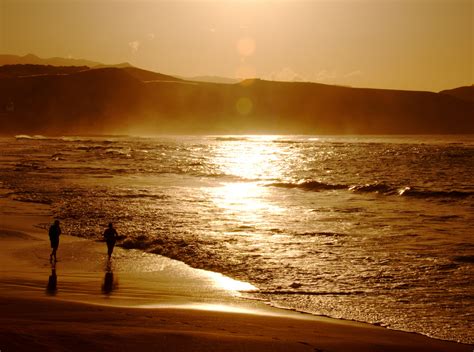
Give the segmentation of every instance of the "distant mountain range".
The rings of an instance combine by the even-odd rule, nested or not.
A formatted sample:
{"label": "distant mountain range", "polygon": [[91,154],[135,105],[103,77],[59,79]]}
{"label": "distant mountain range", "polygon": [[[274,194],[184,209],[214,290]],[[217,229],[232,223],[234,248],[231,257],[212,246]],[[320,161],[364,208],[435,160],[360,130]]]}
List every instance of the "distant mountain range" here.
{"label": "distant mountain range", "polygon": [[[7,65],[34,65],[57,66],[75,66],[91,68],[115,67],[122,68],[128,67],[132,68],[133,66],[127,62],[118,64],[107,65],[99,62],[81,59],[55,57],[51,58],[41,58],[33,54],[29,54],[24,56],[12,55],[0,55],[0,66]],[[238,83],[240,80],[223,77],[213,76],[200,76],[190,77],[168,76],[169,78],[183,80],[214,83],[224,83],[231,84]],[[159,76],[151,77],[154,75],[160,75],[153,72],[134,68],[137,70],[141,70],[143,74],[147,74],[147,80],[161,79]]]}
{"label": "distant mountain range", "polygon": [[[311,83],[246,80],[235,84],[191,81],[126,65],[108,67],[85,65],[83,60],[78,60],[75,65],[7,65],[0,68],[0,133],[9,135],[19,133],[58,134],[143,133],[149,134],[166,133],[283,133],[306,134],[417,134],[474,133],[474,86],[463,87],[438,93],[379,89],[353,88]],[[3,54],[0,63],[7,62]]]}
{"label": "distant mountain range", "polygon": [[88,60],[56,57],[50,58],[41,58],[33,54],[29,54],[24,56],[10,55],[0,55],[0,66],[4,65],[27,64],[43,65],[60,66],[89,66],[87,67],[103,66],[103,64],[101,63]]}

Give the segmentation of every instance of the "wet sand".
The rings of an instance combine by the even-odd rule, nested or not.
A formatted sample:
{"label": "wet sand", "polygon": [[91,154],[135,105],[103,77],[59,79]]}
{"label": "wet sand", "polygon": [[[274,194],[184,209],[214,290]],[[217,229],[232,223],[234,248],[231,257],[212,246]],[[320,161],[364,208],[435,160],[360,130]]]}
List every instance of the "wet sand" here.
{"label": "wet sand", "polygon": [[112,350],[197,351],[472,351],[472,346],[432,339],[421,335],[395,331],[371,325],[313,316],[271,308],[260,302],[245,299],[234,289],[249,288],[244,284],[214,273],[193,269],[182,263],[155,255],[144,254],[139,251],[116,249],[112,263],[107,264],[105,244],[62,235],[58,255],[58,262],[54,265],[49,263],[49,242],[45,228],[52,220],[47,206],[16,202],[0,198],[0,310],[0,350],[5,351],[29,351],[38,349],[56,351]]}

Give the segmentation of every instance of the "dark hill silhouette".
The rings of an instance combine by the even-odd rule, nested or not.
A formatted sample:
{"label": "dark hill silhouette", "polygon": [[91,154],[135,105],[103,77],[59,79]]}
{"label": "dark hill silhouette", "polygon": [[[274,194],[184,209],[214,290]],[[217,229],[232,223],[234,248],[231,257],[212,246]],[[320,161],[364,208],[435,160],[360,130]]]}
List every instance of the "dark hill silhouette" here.
{"label": "dark hill silhouette", "polygon": [[440,93],[450,95],[460,99],[469,101],[474,102],[474,85],[470,85],[472,86],[467,86],[446,90],[441,91]]}
{"label": "dark hill silhouette", "polygon": [[191,77],[185,78],[187,77],[180,77],[185,80],[199,82],[215,83],[230,84],[234,84],[239,82],[239,80],[225,77],[215,76],[193,76],[195,77]]}
{"label": "dark hill silhouette", "polygon": [[[248,81],[233,85],[203,83],[187,84],[155,83],[148,92],[151,96],[146,100],[152,104],[150,110],[156,112],[163,116],[173,116],[164,127],[177,132],[209,132],[209,126],[217,133],[295,133],[312,134],[316,133],[381,134],[463,133],[474,132],[473,104],[448,96],[427,92],[403,91],[351,88],[312,83],[280,82],[258,80]],[[251,104],[249,111],[238,111],[239,100],[244,106]]]}
{"label": "dark hill silhouette", "polygon": [[22,64],[18,64],[14,65],[8,65],[0,66],[0,78],[14,77],[18,77],[36,75],[44,75],[65,74],[69,74],[89,69],[89,67],[85,66],[60,66],[44,65]]}
{"label": "dark hill silhouette", "polygon": [[[113,126],[122,127],[127,125],[127,117],[132,116],[138,110],[137,106],[140,96],[144,94],[142,83],[117,67],[87,70],[65,75],[47,75],[0,79],[0,99],[5,98],[0,103],[0,107],[8,107],[0,117],[0,122],[3,130],[49,133],[63,133],[67,132],[76,133],[101,133],[110,130]],[[11,107],[13,102],[13,112]]]}
{"label": "dark hill silhouette", "polygon": [[[62,66],[44,65],[22,64],[15,65],[8,65],[0,66],[0,77],[4,78],[9,77],[18,77],[34,75],[44,75],[67,74],[78,72],[91,69],[87,66]],[[112,66],[105,66],[95,67],[92,69],[107,68],[118,68],[124,71],[130,75],[144,82],[153,81],[181,81],[181,79],[166,75],[133,67],[126,63]]]}
{"label": "dark hill silhouette", "polygon": [[310,83],[249,80],[236,84],[225,84],[194,82],[165,79],[148,81],[148,77],[171,77],[142,70],[134,70],[119,68],[86,69],[68,74],[56,74],[0,78],[0,130],[2,134],[23,133],[66,134],[93,133],[126,133],[130,131],[149,133],[276,133],[327,134],[393,134],[474,133],[474,103],[442,93],[353,88]]}
{"label": "dark hill silhouette", "polygon": [[144,82],[155,81],[181,81],[181,79],[171,76],[146,70],[141,69],[134,67],[124,67],[123,70],[132,76]]}

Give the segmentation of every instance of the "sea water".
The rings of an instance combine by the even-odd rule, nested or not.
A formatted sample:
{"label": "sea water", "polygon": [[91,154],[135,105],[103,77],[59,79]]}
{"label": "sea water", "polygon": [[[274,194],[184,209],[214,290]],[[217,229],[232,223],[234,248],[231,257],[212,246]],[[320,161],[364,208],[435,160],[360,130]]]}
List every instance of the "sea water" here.
{"label": "sea water", "polygon": [[247,298],[260,299],[279,307],[338,318],[350,319],[428,335],[437,338],[473,343],[472,327],[474,322],[474,136],[192,136],[132,137],[126,136],[49,138],[41,136],[20,136],[0,139],[0,187],[10,190],[2,196],[20,201],[50,204],[65,233],[93,239],[99,238],[107,222],[113,222],[122,238],[120,245],[180,260],[194,267],[215,271],[252,284],[259,290],[246,293]]}

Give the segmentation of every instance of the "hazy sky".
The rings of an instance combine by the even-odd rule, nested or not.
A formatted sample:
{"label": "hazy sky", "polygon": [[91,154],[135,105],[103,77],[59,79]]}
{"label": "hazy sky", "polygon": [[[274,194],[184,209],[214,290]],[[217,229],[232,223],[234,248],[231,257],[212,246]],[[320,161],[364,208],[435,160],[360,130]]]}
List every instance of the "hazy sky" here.
{"label": "hazy sky", "polygon": [[268,79],[313,81],[355,86],[437,91],[474,83],[474,65],[473,48],[474,26],[474,0],[308,0],[266,1],[262,0],[176,1],[152,0],[148,1],[76,0],[0,0],[0,53],[24,55],[31,52],[41,57],[57,56],[89,59],[109,64],[127,61],[136,66],[164,73],[187,76],[212,75],[231,77],[245,77],[254,76]]}

